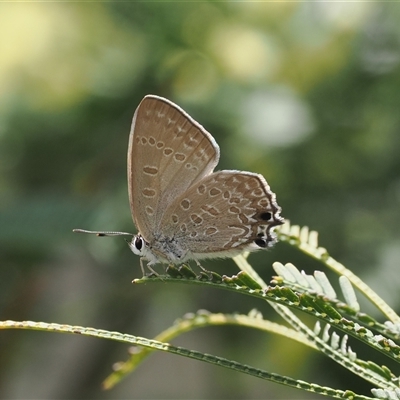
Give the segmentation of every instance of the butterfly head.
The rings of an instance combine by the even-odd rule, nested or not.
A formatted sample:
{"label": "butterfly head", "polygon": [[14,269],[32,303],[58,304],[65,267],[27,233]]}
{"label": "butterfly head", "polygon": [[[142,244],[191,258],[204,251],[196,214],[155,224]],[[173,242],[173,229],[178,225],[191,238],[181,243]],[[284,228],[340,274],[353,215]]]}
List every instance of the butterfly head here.
{"label": "butterfly head", "polygon": [[159,258],[154,254],[149,245],[145,240],[142,235],[138,234],[133,236],[131,241],[129,242],[128,240],[128,244],[132,252],[137,255],[144,258],[144,259],[148,260],[150,265],[155,263],[160,262]]}

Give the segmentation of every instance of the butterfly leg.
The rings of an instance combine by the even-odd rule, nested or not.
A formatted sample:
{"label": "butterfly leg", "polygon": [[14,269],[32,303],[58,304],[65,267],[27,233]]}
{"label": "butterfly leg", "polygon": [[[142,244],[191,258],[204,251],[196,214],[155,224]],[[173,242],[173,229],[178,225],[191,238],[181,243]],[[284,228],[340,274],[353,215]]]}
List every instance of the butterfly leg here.
{"label": "butterfly leg", "polygon": [[210,278],[208,279],[212,279],[212,272],[204,268],[201,264],[197,259],[194,259],[194,260],[199,268]]}
{"label": "butterfly leg", "polygon": [[194,260],[199,268],[204,272],[208,274],[209,272],[209,271],[205,269],[197,259]]}
{"label": "butterfly leg", "polygon": [[[144,262],[146,261],[143,256],[142,258],[141,256],[140,261],[140,265],[142,272],[144,278],[147,274],[145,272]],[[159,276],[159,275],[148,263],[146,265],[147,269],[152,273],[149,275],[154,274],[155,276]]]}

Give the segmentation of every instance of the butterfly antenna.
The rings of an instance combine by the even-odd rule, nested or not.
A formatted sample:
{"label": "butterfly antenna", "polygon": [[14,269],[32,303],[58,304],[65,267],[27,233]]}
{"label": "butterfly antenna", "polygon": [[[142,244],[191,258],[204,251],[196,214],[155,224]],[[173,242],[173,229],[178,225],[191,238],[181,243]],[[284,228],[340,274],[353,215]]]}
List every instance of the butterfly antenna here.
{"label": "butterfly antenna", "polygon": [[92,231],[80,229],[73,229],[74,234],[75,233],[78,233],[95,234],[95,235],[100,237],[111,236],[134,236],[134,234],[125,232],[119,232],[99,231]]}

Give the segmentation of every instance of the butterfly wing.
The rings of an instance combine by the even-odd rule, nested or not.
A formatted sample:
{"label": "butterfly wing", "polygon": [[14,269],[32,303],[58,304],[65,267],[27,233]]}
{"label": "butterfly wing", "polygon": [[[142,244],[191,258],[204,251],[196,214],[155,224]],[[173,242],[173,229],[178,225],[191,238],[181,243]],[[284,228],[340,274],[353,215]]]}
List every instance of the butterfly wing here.
{"label": "butterfly wing", "polygon": [[280,215],[281,208],[277,204],[274,194],[262,175],[246,172],[228,170],[215,172],[192,185],[187,191],[179,196],[168,208],[165,213],[161,228],[164,235],[161,252],[166,253],[165,248],[167,243],[171,242],[171,259],[175,253],[184,260],[219,257],[231,257],[245,250],[251,251],[266,247],[272,246],[276,240],[272,228],[283,223],[283,219]]}
{"label": "butterfly wing", "polygon": [[135,112],[130,133],[128,153],[128,187],[130,206],[134,222],[138,230],[147,242],[153,242],[154,232],[159,232],[159,226],[168,207],[173,201],[187,191],[189,187],[211,173],[219,161],[219,148],[213,137],[206,130],[179,107],[166,99],[157,96],[149,95],[142,100]]}

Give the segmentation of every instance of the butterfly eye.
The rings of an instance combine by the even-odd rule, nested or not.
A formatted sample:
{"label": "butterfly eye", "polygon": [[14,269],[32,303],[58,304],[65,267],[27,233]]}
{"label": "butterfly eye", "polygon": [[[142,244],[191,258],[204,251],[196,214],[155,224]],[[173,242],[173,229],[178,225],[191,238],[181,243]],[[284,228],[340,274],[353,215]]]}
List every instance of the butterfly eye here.
{"label": "butterfly eye", "polygon": [[142,249],[143,245],[143,239],[140,237],[136,237],[134,241],[134,245],[136,249],[140,251]]}

